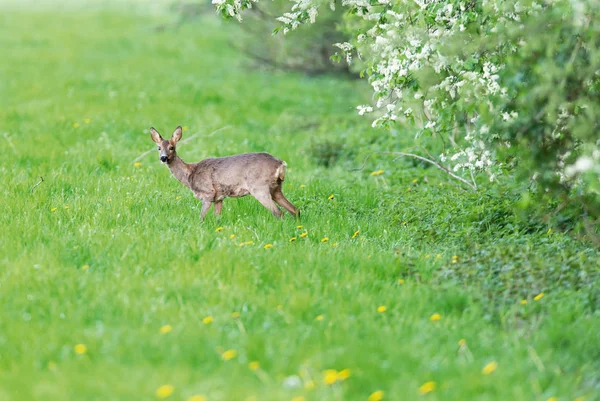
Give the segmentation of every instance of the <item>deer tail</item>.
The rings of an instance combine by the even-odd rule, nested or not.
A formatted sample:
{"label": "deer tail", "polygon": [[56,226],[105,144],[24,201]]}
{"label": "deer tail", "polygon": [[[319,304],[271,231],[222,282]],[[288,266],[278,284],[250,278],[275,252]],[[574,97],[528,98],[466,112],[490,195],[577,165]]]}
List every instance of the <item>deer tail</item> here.
{"label": "deer tail", "polygon": [[277,168],[276,173],[276,178],[279,180],[283,182],[284,181],[287,169],[287,163],[284,161],[282,161],[281,165]]}

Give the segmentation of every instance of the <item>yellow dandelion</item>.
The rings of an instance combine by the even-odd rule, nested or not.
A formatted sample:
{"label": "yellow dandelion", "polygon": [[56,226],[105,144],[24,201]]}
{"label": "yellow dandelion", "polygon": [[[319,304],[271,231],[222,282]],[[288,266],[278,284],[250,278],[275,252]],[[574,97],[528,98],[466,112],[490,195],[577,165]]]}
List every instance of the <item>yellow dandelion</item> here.
{"label": "yellow dandelion", "polygon": [[301,229],[305,228],[301,225],[296,226],[297,229]]}
{"label": "yellow dandelion", "polygon": [[241,316],[240,312],[235,311],[235,312],[232,313],[232,317],[235,319],[241,318],[239,317]]}
{"label": "yellow dandelion", "polygon": [[293,397],[291,401],[305,401],[305,397],[301,396],[295,396],[297,397]]}
{"label": "yellow dandelion", "polygon": [[382,305],[383,306],[379,306],[377,309],[378,312],[381,313],[385,312],[387,309],[387,307]]}
{"label": "yellow dandelion", "polygon": [[403,226],[406,226],[407,224],[406,220],[405,222],[404,220],[402,223]]}
{"label": "yellow dandelion", "polygon": [[320,321],[324,320],[324,315],[318,315],[315,319],[315,320]]}
{"label": "yellow dandelion", "polygon": [[135,162],[134,165],[134,167],[141,167],[142,165],[142,163],[140,162]]}
{"label": "yellow dandelion", "polygon": [[552,229],[550,227],[547,232],[547,235],[550,235],[552,233]]}
{"label": "yellow dandelion", "polygon": [[381,170],[374,171],[369,175],[374,176],[382,175],[384,172],[385,171],[381,169]]}
{"label": "yellow dandelion", "polygon": [[524,299],[520,301],[520,304],[523,305],[527,305],[528,303],[529,302],[525,299]]}
{"label": "yellow dandelion", "polygon": [[321,239],[321,242],[324,243],[330,240],[329,239],[328,237],[327,237],[325,237]]}
{"label": "yellow dandelion", "polygon": [[425,256],[426,259],[429,259],[430,257],[429,253],[428,255],[427,253]]}
{"label": "yellow dandelion", "polygon": [[215,230],[215,232],[219,232],[223,230],[225,228],[221,227],[217,227]]}
{"label": "yellow dandelion", "polygon": [[297,237],[291,237],[289,240],[289,242],[293,242],[297,240]]}
{"label": "yellow dandelion", "polygon": [[235,234],[231,234],[229,237],[230,239],[234,239],[235,238]]}
{"label": "yellow dandelion", "polygon": [[437,386],[436,382],[432,381],[428,381],[419,387],[419,393],[422,395],[424,395],[434,391],[435,390]]}
{"label": "yellow dandelion", "polygon": [[89,265],[87,264],[83,265],[81,268],[82,270],[86,270],[89,269]]}
{"label": "yellow dandelion", "polygon": [[302,189],[306,187],[306,185],[305,184],[301,184],[300,187]]}
{"label": "yellow dandelion", "polygon": [[207,316],[205,317],[204,317],[202,321],[204,324],[208,324],[212,323],[214,319],[213,318],[212,316]]}
{"label": "yellow dandelion", "polygon": [[69,209],[69,205],[64,205],[64,209]]}
{"label": "yellow dandelion", "polygon": [[300,235],[301,238],[305,238],[308,234],[309,233],[305,232],[301,234]]}
{"label": "yellow dandelion", "polygon": [[168,397],[172,395],[174,388],[172,385],[163,385],[157,388],[157,389],[155,393],[158,398],[163,399]]}
{"label": "yellow dandelion", "polygon": [[86,118],[82,121],[86,124],[88,124],[92,121],[91,120],[90,118]]}
{"label": "yellow dandelion", "polygon": [[441,259],[441,254],[437,254],[436,257],[436,259]]}
{"label": "yellow dandelion", "polygon": [[403,279],[398,279],[397,282],[399,285],[403,285],[405,282],[405,280]]}
{"label": "yellow dandelion", "polygon": [[381,401],[384,397],[384,392],[380,390],[378,390],[369,395],[368,400],[369,401]]}
{"label": "yellow dandelion", "polygon": [[335,383],[338,379],[337,372],[335,369],[328,369],[323,372],[323,382],[327,385],[331,385]]}
{"label": "yellow dandelion", "polygon": [[77,122],[73,123],[73,128],[77,128],[81,125]]}
{"label": "yellow dandelion", "polygon": [[74,350],[76,354],[81,355],[85,354],[87,351],[87,346],[84,344],[78,344],[74,346]]}
{"label": "yellow dandelion", "polygon": [[537,301],[543,298],[544,297],[544,293],[542,293],[544,292],[540,293],[534,297],[534,301]]}
{"label": "yellow dandelion", "polygon": [[311,390],[315,388],[315,384],[313,380],[309,380],[304,383],[304,388],[308,390]]}
{"label": "yellow dandelion", "polygon": [[430,321],[437,321],[441,320],[442,316],[438,313],[434,313],[434,314],[430,316]]}
{"label": "yellow dandelion", "polygon": [[360,233],[360,230],[356,230],[358,231],[355,231],[351,238],[353,239],[357,237]]}
{"label": "yellow dandelion", "polygon": [[166,334],[172,331],[172,326],[167,324],[168,325],[161,326],[159,330],[161,334]]}
{"label": "yellow dandelion", "polygon": [[466,340],[464,339],[460,339],[458,342],[459,347],[464,347],[466,344]]}
{"label": "yellow dandelion", "polygon": [[414,184],[416,184],[418,181],[418,179],[415,179],[411,182]]}
{"label": "yellow dandelion", "polygon": [[495,361],[493,361],[487,364],[482,368],[482,372],[484,375],[488,375],[492,373],[497,369],[498,365],[499,364]]}
{"label": "yellow dandelion", "polygon": [[255,243],[252,241],[247,241],[243,244],[248,245],[252,245]]}
{"label": "yellow dandelion", "polygon": [[407,192],[411,192],[411,188],[409,186],[407,189]]}
{"label": "yellow dandelion", "polygon": [[337,241],[336,243],[334,243],[333,242],[332,247],[337,247],[338,245]]}
{"label": "yellow dandelion", "polygon": [[334,194],[331,194],[328,198],[328,200],[330,200],[334,199]]}
{"label": "yellow dandelion", "polygon": [[443,187],[443,183],[440,183],[439,186],[442,187]]}
{"label": "yellow dandelion", "polygon": [[189,401],[207,401],[207,398],[205,396],[201,395],[193,395],[186,400]]}
{"label": "yellow dandelion", "polygon": [[558,401],[558,398],[553,396],[553,397],[548,398],[547,401]]}
{"label": "yellow dandelion", "polygon": [[57,207],[54,207],[50,209],[51,213],[53,213],[57,211]]}
{"label": "yellow dandelion", "polygon": [[248,366],[252,371],[256,371],[260,369],[260,363],[257,361],[253,361],[249,363]]}
{"label": "yellow dandelion", "polygon": [[178,196],[174,199],[179,200],[183,199],[182,198],[181,196]]}
{"label": "yellow dandelion", "polygon": [[337,378],[339,381],[343,381],[347,379],[351,376],[351,373],[350,369],[344,369],[337,373]]}
{"label": "yellow dandelion", "polygon": [[244,244],[246,243],[242,242],[238,244],[239,247],[243,247],[246,245]]}
{"label": "yellow dandelion", "polygon": [[108,200],[107,198],[107,203],[111,203],[112,201],[112,200],[110,197]]}
{"label": "yellow dandelion", "polygon": [[237,351],[231,349],[223,352],[221,356],[224,361],[228,361],[235,358],[237,355]]}
{"label": "yellow dandelion", "polygon": [[264,249],[269,249],[273,247],[273,245],[269,243],[268,245],[267,243],[264,247]]}

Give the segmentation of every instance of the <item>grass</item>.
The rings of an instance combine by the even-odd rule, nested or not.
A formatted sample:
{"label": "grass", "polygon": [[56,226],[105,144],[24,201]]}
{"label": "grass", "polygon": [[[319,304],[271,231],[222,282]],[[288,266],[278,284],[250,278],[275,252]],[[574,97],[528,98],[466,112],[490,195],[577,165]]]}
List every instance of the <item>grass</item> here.
{"label": "grass", "polygon": [[[200,394],[210,400],[366,400],[377,390],[388,400],[600,400],[600,339],[599,252],[588,244],[522,215],[516,208],[519,190],[506,185],[471,193],[431,169],[382,157],[370,159],[364,171],[349,171],[386,142],[388,133],[371,130],[366,120],[355,115],[354,106],[369,101],[365,83],[329,77],[314,78],[253,68],[227,44],[238,33],[235,27],[208,16],[193,24],[157,32],[153,27],[174,19],[167,13],[140,16],[109,6],[92,11],[8,8],[0,14],[0,77],[1,204],[0,266],[0,400],[150,400],[161,396],[180,401]],[[188,190],[174,180],[153,151],[135,166],[132,160],[153,146],[147,129],[152,125],[166,136],[179,124],[186,126],[184,137],[230,127],[212,136],[205,135],[178,148],[185,161],[249,151],[269,151],[290,165],[283,192],[303,212],[302,220],[276,220],[252,198],[225,200],[223,217],[199,222],[199,204]],[[338,160],[328,169],[317,163],[333,142]],[[419,394],[426,382],[436,382],[429,394]],[[368,174],[381,168],[386,172],[378,177]]]}

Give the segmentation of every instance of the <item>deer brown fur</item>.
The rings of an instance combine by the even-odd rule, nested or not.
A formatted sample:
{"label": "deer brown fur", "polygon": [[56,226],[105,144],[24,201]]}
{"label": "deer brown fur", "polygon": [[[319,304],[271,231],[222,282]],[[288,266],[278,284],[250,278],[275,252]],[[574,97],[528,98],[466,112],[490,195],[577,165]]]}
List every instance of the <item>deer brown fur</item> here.
{"label": "deer brown fur", "polygon": [[216,215],[221,215],[223,199],[229,197],[242,197],[250,194],[277,217],[284,215],[277,205],[281,206],[294,216],[299,216],[299,210],[286,199],[282,191],[282,186],[286,172],[286,162],[278,159],[266,153],[249,153],[217,158],[208,158],[196,163],[186,163],[176,154],[176,146],[182,135],[182,127],[177,127],[169,140],[165,140],[154,128],[150,128],[152,140],[158,145],[159,156],[161,161],[168,166],[173,176],[192,191],[195,197],[202,202],[201,219],[203,220],[212,204]]}

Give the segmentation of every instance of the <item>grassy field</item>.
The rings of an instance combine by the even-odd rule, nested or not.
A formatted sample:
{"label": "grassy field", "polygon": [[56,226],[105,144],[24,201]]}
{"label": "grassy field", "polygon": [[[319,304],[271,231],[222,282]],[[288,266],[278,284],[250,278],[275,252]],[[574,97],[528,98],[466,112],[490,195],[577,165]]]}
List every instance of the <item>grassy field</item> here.
{"label": "grassy field", "polygon": [[[584,242],[517,211],[520,189],[502,185],[473,194],[435,171],[381,156],[369,159],[363,171],[353,171],[371,151],[402,143],[402,134],[372,131],[368,121],[355,115],[354,106],[370,101],[365,82],[270,72],[254,68],[229,45],[240,32],[208,15],[195,23],[160,31],[153,28],[176,19],[167,13],[133,14],[112,6],[70,10],[5,7],[0,14],[0,144],[0,207],[0,400],[254,400],[258,401],[393,400],[600,400],[600,252]],[[303,213],[301,220],[276,220],[252,198],[226,199],[221,220],[211,215],[201,224],[198,201],[169,172],[153,151],[134,165],[134,159],[154,147],[147,128],[154,126],[167,137],[177,125],[185,126],[184,138],[202,134],[177,148],[184,161],[251,151],[267,151],[289,163],[284,193]],[[340,160],[329,169],[319,165],[314,156],[328,140],[342,145]]]}

